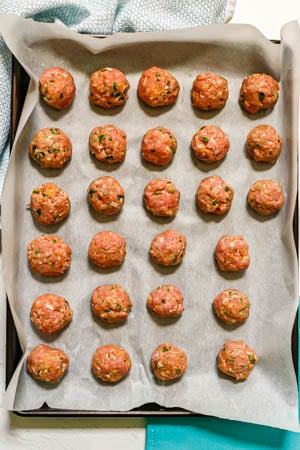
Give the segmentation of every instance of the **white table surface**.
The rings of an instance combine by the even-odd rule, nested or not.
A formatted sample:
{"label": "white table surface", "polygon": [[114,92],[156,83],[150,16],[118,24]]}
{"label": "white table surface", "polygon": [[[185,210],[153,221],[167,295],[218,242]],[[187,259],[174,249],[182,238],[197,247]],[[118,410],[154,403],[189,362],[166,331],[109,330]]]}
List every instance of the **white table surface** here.
{"label": "white table surface", "polygon": [[[145,448],[145,429],[146,421],[142,418],[63,418],[27,418],[21,417],[0,408],[0,450],[80,450],[84,448],[88,450],[120,450],[141,450]],[[269,39],[280,39],[280,28],[289,21],[296,20],[300,23],[300,0],[237,0],[233,17],[230,23],[246,23],[254,25]],[[2,325],[0,329],[0,406],[2,403],[2,398],[5,386],[5,325],[6,305],[4,288],[0,277],[0,315]],[[2,262],[0,256],[0,270]]]}

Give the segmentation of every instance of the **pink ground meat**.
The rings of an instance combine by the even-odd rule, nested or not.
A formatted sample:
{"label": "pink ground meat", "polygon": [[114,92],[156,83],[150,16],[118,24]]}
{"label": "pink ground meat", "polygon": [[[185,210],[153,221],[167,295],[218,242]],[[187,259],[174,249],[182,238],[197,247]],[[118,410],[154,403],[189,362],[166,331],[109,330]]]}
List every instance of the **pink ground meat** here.
{"label": "pink ground meat", "polygon": [[124,191],[121,185],[115,178],[108,176],[103,176],[105,177],[98,178],[91,182],[87,190],[89,203],[93,208],[96,211],[107,216],[114,215],[120,212],[122,208],[124,203],[125,195]]}
{"label": "pink ground meat", "polygon": [[72,145],[68,136],[59,128],[44,128],[36,132],[29,146],[29,156],[43,168],[57,169],[62,168],[71,157],[72,155]]}
{"label": "pink ground meat", "polygon": [[247,296],[236,289],[227,289],[216,296],[213,303],[214,310],[219,319],[225,323],[230,324],[242,323],[246,321],[249,315],[250,304],[249,299]]}
{"label": "pink ground meat", "polygon": [[108,268],[121,265],[125,257],[126,253],[126,242],[124,237],[117,233],[110,231],[104,231],[96,234],[91,241],[89,246],[88,253],[89,258],[92,263],[101,268]]}
{"label": "pink ground meat", "polygon": [[50,67],[44,71],[41,75],[39,82],[39,87],[40,93],[44,101],[51,107],[58,110],[62,110],[68,108],[71,104],[73,100],[75,94],[76,88],[73,77],[70,73],[62,68],[58,67]]}
{"label": "pink ground meat", "polygon": [[207,163],[212,163],[224,159],[229,149],[230,145],[229,139],[225,133],[219,127],[212,125],[207,125],[199,129],[194,135],[191,142],[192,147],[195,157],[202,162]]}
{"label": "pink ground meat", "polygon": [[268,216],[275,213],[281,209],[284,204],[284,196],[283,191],[281,185],[277,181],[273,180],[259,180],[252,184],[248,193],[248,203],[251,208],[261,215]]}
{"label": "pink ground meat", "polygon": [[174,217],[178,211],[180,198],[180,192],[176,187],[170,180],[157,178],[157,179],[152,180],[145,186],[143,196],[146,209],[156,216],[167,217]]}
{"label": "pink ground meat", "polygon": [[227,341],[219,352],[217,360],[218,360],[218,366],[219,370],[225,374],[238,380],[243,380],[247,379],[251,371],[255,365],[258,361],[258,358],[253,349],[247,346],[247,344],[243,341]]}
{"label": "pink ground meat", "polygon": [[131,308],[133,305],[126,291],[119,285],[101,285],[96,288],[93,292],[91,300],[91,305],[93,313],[102,320],[108,323],[117,323],[126,320],[131,311]]}
{"label": "pink ground meat", "polygon": [[27,249],[27,253],[29,265],[32,271],[41,275],[50,276],[59,276],[63,275],[70,265],[71,261],[71,255],[72,251],[68,244],[67,244],[59,237],[52,235],[42,235],[32,240],[29,244]]}
{"label": "pink ground meat", "polygon": [[120,381],[127,375],[131,368],[131,361],[128,352],[123,348],[113,344],[109,344],[101,347],[98,347],[93,355],[91,368],[93,373],[95,377],[104,382],[114,383]]}
{"label": "pink ground meat", "polygon": [[276,162],[281,152],[282,146],[282,139],[275,129],[275,128],[269,125],[258,125],[250,131],[247,137],[247,149],[248,153],[255,161],[260,162],[265,162],[273,164]]}
{"label": "pink ground meat", "polygon": [[44,225],[57,224],[66,218],[69,213],[71,205],[68,194],[54,183],[45,183],[34,188],[31,195],[30,208],[33,216],[36,221]]}
{"label": "pink ground meat", "polygon": [[38,296],[32,304],[30,315],[31,321],[40,332],[46,334],[52,334],[59,331],[68,325],[72,318],[73,314],[69,304],[65,298],[54,294],[49,293]]}
{"label": "pink ground meat", "polygon": [[126,77],[119,69],[107,67],[105,67],[91,74],[89,87],[90,91],[90,101],[95,105],[106,109],[110,109],[115,107],[124,105],[128,97],[128,91],[130,87],[130,84]]}
{"label": "pink ground meat", "polygon": [[177,141],[173,133],[169,129],[162,127],[157,127],[147,131],[144,136],[142,140],[142,157],[147,161],[157,166],[163,166],[169,164],[172,160],[176,152],[177,148]]}
{"label": "pink ground meat", "polygon": [[150,311],[158,317],[163,318],[177,317],[183,313],[184,307],[183,303],[184,299],[183,295],[181,291],[177,286],[173,285],[162,285],[153,290],[149,295],[147,299],[147,306]]}
{"label": "pink ground meat", "polygon": [[247,112],[251,114],[255,114],[260,111],[265,110],[275,105],[278,99],[279,91],[279,83],[273,78],[269,75],[262,73],[256,73],[244,78],[240,91],[240,95],[239,100],[241,105]]}
{"label": "pink ground meat", "polygon": [[186,252],[187,241],[185,235],[176,231],[172,230],[167,230],[163,232],[158,234],[152,241],[150,247],[150,255],[153,261],[158,264],[165,266],[175,266],[179,264],[182,260]]}
{"label": "pink ground meat", "polygon": [[62,378],[65,374],[69,367],[69,359],[67,355],[60,349],[51,347],[46,345],[40,344],[31,351],[27,357],[26,366],[29,373],[35,380],[43,382],[52,384],[56,384],[60,382]]}
{"label": "pink ground meat", "polygon": [[141,100],[149,106],[153,107],[166,106],[176,102],[180,89],[179,83],[173,75],[166,70],[159,67],[154,66],[144,71],[140,78],[138,85],[138,94]]}
{"label": "pink ground meat", "polygon": [[228,97],[228,84],[226,79],[214,73],[202,73],[197,75],[196,79],[194,80],[191,94],[192,100],[192,105],[196,108],[206,111],[219,109],[223,107]]}
{"label": "pink ground meat", "polygon": [[126,133],[122,130],[118,128],[113,125],[106,125],[102,126],[96,127],[90,132],[89,139],[89,145],[90,153],[94,156],[100,161],[107,164],[114,164],[122,162],[125,159],[127,146],[127,138]]}
{"label": "pink ground meat", "polygon": [[196,197],[196,202],[200,210],[206,213],[210,213],[214,214],[219,215],[225,214],[231,207],[232,202],[234,195],[234,189],[219,176],[211,176],[202,180],[199,185],[197,190]]}
{"label": "pink ground meat", "polygon": [[250,258],[248,250],[248,244],[242,236],[238,235],[225,235],[220,238],[217,244],[215,252],[215,257],[219,267],[223,271],[236,272],[242,270],[248,269],[250,262]]}
{"label": "pink ground meat", "polygon": [[164,381],[171,380],[181,377],[186,372],[187,366],[187,356],[183,350],[169,343],[164,343],[157,347],[153,353],[151,359],[151,366],[155,376],[157,378]]}

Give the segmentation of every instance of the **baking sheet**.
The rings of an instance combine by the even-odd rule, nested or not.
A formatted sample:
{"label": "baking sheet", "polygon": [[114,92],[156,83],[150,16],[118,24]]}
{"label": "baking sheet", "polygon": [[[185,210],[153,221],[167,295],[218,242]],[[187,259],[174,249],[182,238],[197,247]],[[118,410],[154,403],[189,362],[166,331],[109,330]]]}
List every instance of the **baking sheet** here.
{"label": "baking sheet", "polygon": [[[25,357],[30,349],[42,341],[66,350],[71,360],[69,372],[56,389],[41,387],[27,375],[21,360],[7,391],[7,408],[17,410],[38,409],[45,401],[50,407],[63,409],[124,411],[152,401],[167,407],[182,407],[195,412],[297,430],[297,387],[290,349],[290,337],[297,306],[297,264],[292,232],[292,220],[296,196],[297,88],[295,81],[299,71],[294,49],[300,37],[296,23],[288,24],[282,31],[282,44],[278,46],[269,42],[253,26],[221,25],[170,32],[117,35],[101,40],[76,34],[57,25],[39,24],[6,14],[0,20],[3,36],[13,53],[32,77],[4,186],[2,204],[4,277],[9,300]],[[54,233],[66,240],[73,249],[72,265],[67,275],[58,281],[33,277],[27,265],[26,250],[29,240],[44,232]],[[72,160],[62,172],[41,171],[28,159],[27,147],[35,131],[45,126],[59,126],[70,136],[74,148]],[[71,215],[64,223],[49,230],[36,225],[26,207],[33,187],[47,180],[53,180],[69,193],[72,204]],[[72,324],[56,338],[42,338],[32,328],[28,317],[32,301],[38,295],[48,290],[66,296],[75,312]],[[88,84],[90,73],[104,66],[120,67],[131,83],[127,105],[119,111],[105,111],[91,107],[88,100]],[[137,101],[136,88],[140,73],[152,64],[168,68],[180,82],[181,90],[176,106],[167,109],[151,110]],[[281,81],[280,99],[274,110],[251,118],[242,112],[237,102],[240,85],[244,76],[255,72],[267,72]],[[126,323],[116,327],[103,326],[93,319],[90,309],[90,297],[94,288],[103,283],[120,283],[130,295],[135,307]],[[52,111],[41,103],[36,89],[40,72],[51,65],[61,65],[72,72],[78,88],[73,107],[64,113]],[[115,169],[97,165],[88,153],[88,135],[93,126],[112,122],[127,132],[128,152],[124,163]],[[216,369],[216,354],[226,339],[243,339],[256,350],[260,360],[246,383],[235,383],[219,375]],[[91,214],[87,205],[86,190],[91,180],[108,173],[120,180],[125,190],[125,206],[119,218],[101,221]],[[124,346],[129,352],[133,363],[130,375],[116,386],[105,386],[95,381],[90,371],[90,359],[96,347],[109,342]],[[193,78],[201,71],[215,71],[228,79],[230,94],[226,107],[217,114],[195,112],[191,107],[189,94]],[[223,218],[202,217],[195,207],[194,197],[199,180],[211,174],[219,174],[236,189],[232,210]],[[142,190],[149,180],[161,176],[168,176],[181,191],[181,205],[176,217],[171,223],[151,218],[142,207]],[[126,237],[128,254],[120,270],[101,273],[88,264],[87,246],[95,233],[106,229],[120,232]],[[193,133],[205,123],[220,125],[231,140],[231,148],[224,162],[213,166],[195,165],[191,157],[190,142]],[[173,130],[178,140],[178,151],[171,165],[163,170],[155,170],[143,164],[140,158],[140,142],[146,130],[157,125],[165,126]],[[254,165],[246,156],[244,145],[247,134],[255,125],[267,122],[277,128],[284,141],[283,152],[277,164],[271,167]],[[251,266],[243,276],[220,274],[215,266],[213,254],[217,240],[225,233],[244,235],[250,246]],[[246,196],[251,183],[261,178],[274,178],[282,183],[287,200],[285,206],[275,218],[261,220],[246,208]],[[212,315],[211,303],[217,292],[230,287],[235,287],[248,294],[252,303],[250,317],[246,324],[231,330],[221,326]],[[182,264],[174,270],[160,269],[152,265],[148,257],[149,244],[156,233],[168,228],[184,232],[188,240],[188,250]],[[149,364],[152,350],[166,340],[185,349],[189,360],[188,372],[179,381],[165,385],[154,380]],[[153,319],[146,310],[146,298],[151,290],[162,283],[176,283],[185,294],[185,312],[179,320],[165,323]]]}

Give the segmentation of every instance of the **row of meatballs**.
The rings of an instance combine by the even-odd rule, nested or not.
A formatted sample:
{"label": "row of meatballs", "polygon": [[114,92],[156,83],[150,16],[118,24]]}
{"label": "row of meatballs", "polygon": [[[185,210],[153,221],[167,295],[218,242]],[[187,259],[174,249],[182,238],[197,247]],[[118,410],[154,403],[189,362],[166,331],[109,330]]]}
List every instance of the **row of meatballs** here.
{"label": "row of meatballs", "polygon": [[[68,194],[53,182],[49,182],[35,187],[32,192],[29,205],[33,218],[42,225],[58,224],[68,216],[71,208],[71,202]],[[125,201],[125,192],[118,180],[110,176],[105,176],[93,180],[88,187],[87,192],[88,203],[99,215],[110,216],[118,214],[121,210]],[[231,207],[234,196],[234,189],[219,176],[214,175],[204,178],[198,186],[195,197],[197,205],[202,212],[217,215],[222,215],[228,212]],[[143,197],[145,207],[153,216],[171,218],[176,215],[179,208],[180,198],[180,192],[170,180],[165,178],[157,178],[150,181],[144,188]],[[284,194],[281,186],[276,180],[256,180],[249,189],[247,196],[249,206],[260,215],[269,216],[280,210],[284,203]]]}
{"label": "row of meatballs", "polygon": [[[72,144],[68,136],[59,128],[43,128],[35,133],[29,147],[29,154],[32,160],[39,164],[41,168],[59,169],[70,160],[72,153]],[[127,150],[127,137],[125,132],[114,125],[108,124],[96,127],[89,133],[89,151],[97,160],[109,165],[123,163]],[[229,138],[220,127],[213,125],[204,125],[192,136],[191,147],[196,160],[209,164],[223,160],[229,151],[230,145]],[[161,167],[170,164],[177,150],[177,140],[173,132],[165,127],[158,126],[148,130],[142,138],[141,147],[141,156],[147,163]],[[247,136],[247,152],[255,161],[275,164],[282,150],[282,138],[272,125],[261,124],[252,129]]]}
{"label": "row of meatballs", "polygon": [[[28,244],[27,251],[27,256],[29,265],[32,272],[44,276],[61,276],[70,268],[72,251],[70,246],[59,237],[54,235],[41,235],[34,239]],[[119,266],[123,263],[127,252],[126,247],[126,239],[118,233],[111,231],[100,231],[91,240],[88,249],[89,262],[102,269],[106,269]],[[168,229],[156,235],[151,242],[149,250],[149,254],[153,263],[163,266],[178,266],[181,262],[186,254],[187,242],[186,236],[182,233],[174,230]],[[215,256],[216,262],[220,270],[226,272],[236,272],[247,269],[250,263],[249,248],[247,241],[240,235],[224,235],[219,240],[215,249]]]}
{"label": "row of meatballs", "polygon": [[[59,383],[69,368],[69,358],[63,350],[42,344],[39,344],[29,353],[26,362],[27,371],[35,380],[50,384],[55,384]],[[114,344],[108,344],[96,348],[91,360],[91,369],[94,376],[99,381],[112,384],[121,381],[129,372],[131,368],[131,359],[128,353],[124,348]],[[220,350],[217,356],[218,366],[219,370],[223,373],[238,380],[245,380],[249,375],[258,360],[257,356],[253,350],[243,341],[227,341]],[[169,343],[163,343],[154,350],[151,356],[151,367],[155,376],[158,380],[165,381],[173,380],[181,377],[186,372],[188,364],[188,359],[184,350]]]}
{"label": "row of meatballs", "polygon": [[[30,318],[31,322],[39,332],[45,335],[53,335],[65,328],[72,321],[73,313],[68,301],[64,297],[51,293],[47,293],[38,296],[34,301],[31,307],[30,314]],[[133,304],[128,294],[124,288],[117,284],[103,284],[94,289],[91,298],[91,310],[95,317],[106,323],[112,324],[124,322],[128,317],[131,312]],[[213,301],[213,308],[216,315],[221,321],[229,325],[243,324],[248,318],[250,309],[250,302],[248,296],[236,289],[230,288],[218,294]],[[184,312],[184,297],[182,291],[175,285],[164,284],[157,287],[147,297],[146,305],[149,312],[161,319],[177,318]]]}
{"label": "row of meatballs", "polygon": [[[89,96],[91,104],[105,109],[109,109],[125,105],[127,100],[130,84],[123,72],[116,68],[104,67],[92,73],[90,77],[89,90]],[[173,105],[176,101],[180,91],[180,85],[176,78],[168,71],[160,67],[154,66],[144,71],[140,77],[137,88],[138,97],[146,105],[154,108]],[[270,75],[262,73],[257,73],[247,76],[242,82],[239,98],[240,105],[250,114],[255,114],[260,111],[271,108],[276,104],[279,93],[279,83]],[[50,67],[41,74],[39,82],[39,90],[42,97],[49,106],[58,110],[64,110],[70,106],[75,96],[76,88],[73,76],[67,71],[60,67]],[[193,81],[191,92],[191,100],[193,107],[203,111],[219,110],[224,107],[229,95],[228,83],[225,78],[209,71],[208,73],[199,73]]]}

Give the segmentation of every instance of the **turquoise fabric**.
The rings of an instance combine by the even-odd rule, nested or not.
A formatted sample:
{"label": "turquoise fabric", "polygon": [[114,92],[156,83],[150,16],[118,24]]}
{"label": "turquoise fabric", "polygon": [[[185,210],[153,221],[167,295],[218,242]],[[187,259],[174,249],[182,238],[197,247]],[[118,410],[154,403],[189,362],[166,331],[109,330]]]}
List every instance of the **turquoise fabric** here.
{"label": "turquoise fabric", "polygon": [[[60,23],[77,32],[108,35],[120,31],[126,32],[139,31],[153,31],[167,29],[175,29],[211,23],[223,23],[228,12],[227,7],[227,0],[0,0],[0,13],[12,13],[39,21]],[[0,116],[0,193],[1,191],[9,157],[10,90],[11,56],[2,39],[0,37],[0,97],[1,101]],[[233,0],[229,0],[231,9]]]}
{"label": "turquoise fabric", "polygon": [[300,450],[300,434],[278,429],[245,423],[203,416],[203,417],[164,418],[162,417],[148,419],[146,439],[146,450]]}

